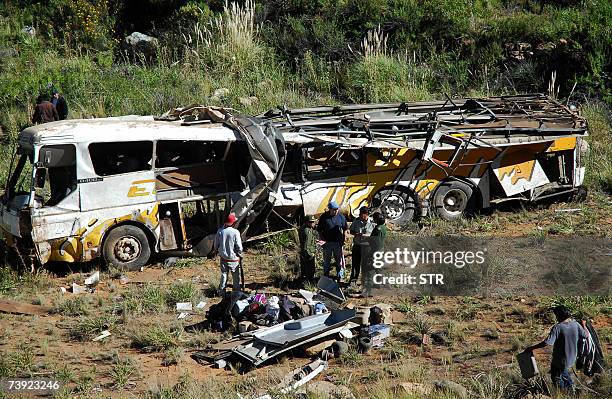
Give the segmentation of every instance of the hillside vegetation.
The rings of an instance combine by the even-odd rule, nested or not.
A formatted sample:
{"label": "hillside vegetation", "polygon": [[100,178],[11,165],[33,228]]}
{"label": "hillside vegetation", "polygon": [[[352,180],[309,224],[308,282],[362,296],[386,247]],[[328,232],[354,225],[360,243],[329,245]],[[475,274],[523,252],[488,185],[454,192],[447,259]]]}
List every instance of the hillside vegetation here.
{"label": "hillside vegetation", "polygon": [[[0,7],[0,121],[5,144],[9,144],[29,122],[36,96],[51,82],[68,98],[72,118],[133,114],[158,114],[172,107],[195,103],[229,106],[254,114],[284,104],[292,107],[325,103],[406,101],[461,96],[481,96],[541,91],[582,105],[585,113],[596,121],[595,150],[598,169],[589,178],[594,187],[609,191],[612,179],[609,106],[612,100],[610,77],[612,38],[612,3],[605,0],[439,0],[265,0],[232,2],[168,0],[63,0],[47,1],[7,0]],[[135,54],[124,44],[124,37],[136,30],[158,38],[158,49],[149,55]]]}

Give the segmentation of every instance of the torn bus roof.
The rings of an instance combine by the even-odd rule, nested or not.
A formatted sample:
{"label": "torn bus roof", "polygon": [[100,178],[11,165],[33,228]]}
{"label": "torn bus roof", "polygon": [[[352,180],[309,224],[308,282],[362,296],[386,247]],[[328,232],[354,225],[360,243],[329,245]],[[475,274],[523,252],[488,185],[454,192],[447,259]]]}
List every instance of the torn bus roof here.
{"label": "torn bus roof", "polygon": [[542,136],[575,134],[586,135],[587,124],[585,119],[549,97],[539,94],[532,95],[495,97],[487,99],[468,99],[412,103],[354,105],[292,109],[283,108],[269,111],[261,115],[262,121],[271,123],[284,134],[298,134],[302,138],[308,137],[314,140],[337,140],[343,137],[364,138],[369,142],[380,140],[410,146],[410,140],[427,139],[435,130],[450,134],[467,134],[490,137],[509,137],[515,135],[538,135]]}
{"label": "torn bus roof", "polygon": [[240,114],[229,108],[211,107],[192,105],[187,107],[170,110],[155,120],[166,121],[181,121],[183,125],[205,124],[210,122],[221,123],[239,134],[243,140],[247,142],[251,160],[248,175],[248,183],[250,190],[237,201],[233,205],[230,211],[236,215],[241,231],[246,232],[251,225],[257,226],[266,219],[273,208],[274,200],[270,194],[277,191],[279,186],[286,155],[283,136],[270,124],[261,123],[259,119]]}

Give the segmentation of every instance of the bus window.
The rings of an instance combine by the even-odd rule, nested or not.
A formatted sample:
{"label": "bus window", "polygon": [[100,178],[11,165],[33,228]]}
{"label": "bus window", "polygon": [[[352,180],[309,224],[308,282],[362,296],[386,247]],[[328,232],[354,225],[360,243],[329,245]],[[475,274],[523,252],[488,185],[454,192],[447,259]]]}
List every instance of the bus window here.
{"label": "bus window", "polygon": [[151,166],[153,143],[150,141],[135,141],[131,142],[117,142],[93,143],[89,145],[89,150],[92,163],[96,174],[100,176],[107,176],[133,172],[151,170]]}
{"label": "bus window", "polygon": [[365,168],[364,153],[363,149],[358,149],[342,148],[330,145],[331,146],[320,146],[304,148],[304,164],[306,178],[311,181],[329,178],[353,175],[358,174],[365,173]]}
{"label": "bus window", "polygon": [[169,140],[162,140],[157,142],[156,151],[156,168],[177,167],[199,164],[211,164],[222,160],[227,146],[227,142],[218,142]]}
{"label": "bus window", "polygon": [[76,172],[76,154],[74,145],[59,145],[55,146],[45,146],[41,148],[40,153],[41,164],[46,167],[37,168],[36,173],[36,194],[39,199],[42,200],[43,206],[53,206],[57,205],[65,198],[76,189],[77,185]]}

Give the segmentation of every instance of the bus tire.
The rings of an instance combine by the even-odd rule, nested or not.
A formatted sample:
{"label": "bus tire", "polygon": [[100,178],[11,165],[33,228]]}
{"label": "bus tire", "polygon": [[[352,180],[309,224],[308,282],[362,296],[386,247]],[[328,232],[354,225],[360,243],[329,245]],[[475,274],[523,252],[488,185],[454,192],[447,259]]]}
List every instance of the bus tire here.
{"label": "bus tire", "polygon": [[146,265],[150,258],[151,254],[150,244],[146,233],[139,227],[132,225],[121,225],[111,230],[108,234],[104,242],[103,249],[103,256],[107,264],[111,264],[124,270],[135,271]]}
{"label": "bus tire", "polygon": [[432,202],[434,213],[442,219],[449,221],[457,220],[465,217],[468,213],[473,212],[475,206],[474,203],[475,199],[474,190],[467,184],[461,181],[455,180],[444,182],[435,190]]}
{"label": "bus tire", "polygon": [[398,226],[401,226],[416,220],[420,215],[420,205],[415,196],[401,188],[394,189],[385,189],[381,190],[375,194],[372,200],[373,208],[378,209],[385,217],[387,221]]}

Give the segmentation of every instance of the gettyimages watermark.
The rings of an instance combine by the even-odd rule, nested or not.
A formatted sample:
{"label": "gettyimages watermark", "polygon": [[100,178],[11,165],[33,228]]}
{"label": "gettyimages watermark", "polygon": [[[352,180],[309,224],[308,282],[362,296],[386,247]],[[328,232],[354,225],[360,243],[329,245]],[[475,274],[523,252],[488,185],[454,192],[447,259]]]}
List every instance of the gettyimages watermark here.
{"label": "gettyimages watermark", "polygon": [[439,237],[390,237],[385,244],[384,250],[372,252],[366,255],[362,283],[365,289],[376,295],[394,295],[398,294],[421,295],[610,295],[612,283],[612,239],[596,237],[543,238],[539,237],[506,237],[476,238],[461,236]]}
{"label": "gettyimages watermark", "polygon": [[[451,266],[459,269],[473,265],[483,265],[486,261],[486,249],[475,251],[456,251],[428,250],[421,248],[417,251],[406,248],[397,248],[392,251],[376,251],[372,253],[372,268],[376,270],[382,269],[386,265],[396,265],[403,266],[411,271],[417,268],[418,265],[440,265]],[[444,273],[404,273],[397,275],[387,275],[375,272],[372,277],[372,282],[377,285],[444,285]]]}

